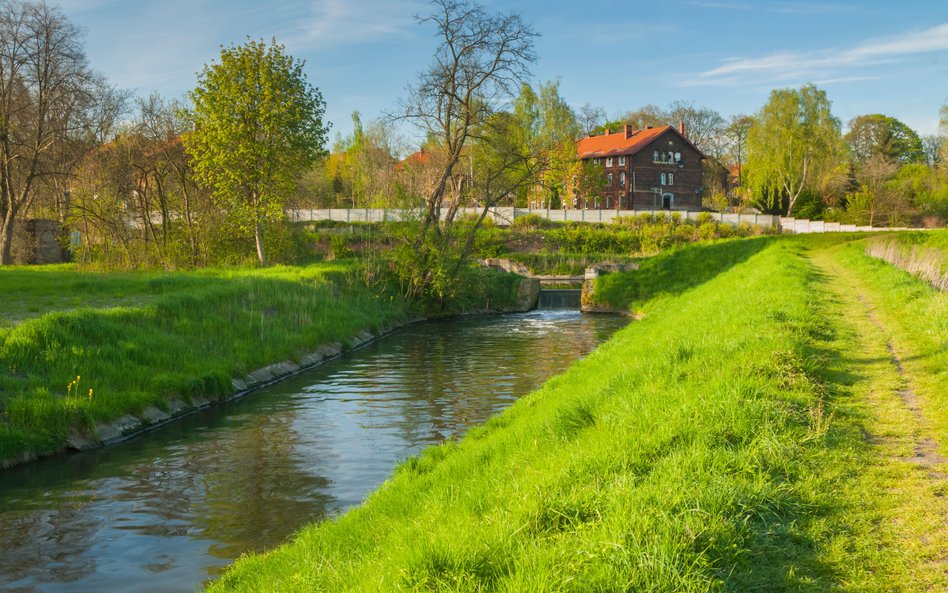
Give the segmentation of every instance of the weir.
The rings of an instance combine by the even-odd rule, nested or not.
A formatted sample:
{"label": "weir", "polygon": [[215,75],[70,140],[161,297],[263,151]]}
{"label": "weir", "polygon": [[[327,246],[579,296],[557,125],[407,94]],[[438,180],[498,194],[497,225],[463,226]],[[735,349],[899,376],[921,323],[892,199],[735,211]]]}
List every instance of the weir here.
{"label": "weir", "polygon": [[538,301],[537,308],[541,310],[579,310],[581,307],[581,289],[541,289]]}

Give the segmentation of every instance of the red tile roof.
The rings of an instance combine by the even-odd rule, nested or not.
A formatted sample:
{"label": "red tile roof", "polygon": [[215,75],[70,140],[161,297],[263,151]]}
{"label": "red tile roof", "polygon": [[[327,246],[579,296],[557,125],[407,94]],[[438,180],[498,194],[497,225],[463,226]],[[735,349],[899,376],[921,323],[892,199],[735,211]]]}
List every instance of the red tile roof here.
{"label": "red tile roof", "polygon": [[[645,148],[663,134],[669,131],[681,136],[680,132],[672,126],[663,126],[648,128],[640,130],[632,130],[629,125],[624,130],[595,136],[589,136],[578,141],[577,146],[578,157],[582,159],[621,155],[633,155]],[[690,144],[687,139],[682,136],[684,140]],[[702,155],[701,151],[696,148]]]}
{"label": "red tile roof", "polygon": [[401,161],[395,164],[395,170],[399,171],[407,167],[410,168],[417,166],[423,166],[427,164],[430,159],[430,153],[423,148],[411,154]]}

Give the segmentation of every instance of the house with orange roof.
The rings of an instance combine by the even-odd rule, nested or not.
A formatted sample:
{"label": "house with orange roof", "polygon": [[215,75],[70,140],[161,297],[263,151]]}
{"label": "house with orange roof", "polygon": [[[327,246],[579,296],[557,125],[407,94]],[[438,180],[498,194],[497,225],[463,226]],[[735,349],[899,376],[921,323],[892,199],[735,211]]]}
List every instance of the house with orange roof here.
{"label": "house with orange roof", "polygon": [[677,128],[671,126],[649,127],[637,130],[626,124],[623,130],[616,132],[607,129],[604,134],[589,136],[577,142],[577,157],[586,162],[591,162],[601,168],[604,182],[598,196],[573,196],[571,204],[567,203],[566,207],[595,209],[678,210],[700,210],[702,205],[703,181],[703,163],[707,156],[685,137],[682,125]]}

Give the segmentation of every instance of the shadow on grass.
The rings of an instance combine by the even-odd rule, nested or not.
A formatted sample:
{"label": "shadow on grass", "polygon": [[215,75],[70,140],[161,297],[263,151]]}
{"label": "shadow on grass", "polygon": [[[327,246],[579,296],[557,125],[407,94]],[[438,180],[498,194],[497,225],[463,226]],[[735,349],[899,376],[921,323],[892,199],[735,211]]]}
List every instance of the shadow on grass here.
{"label": "shadow on grass", "polygon": [[634,305],[651,299],[663,294],[673,296],[703,284],[756,254],[774,241],[776,237],[756,237],[752,238],[691,245],[643,260],[640,269],[632,272],[609,274],[602,276],[597,280],[594,298],[597,303],[604,304],[616,309],[631,309]]}

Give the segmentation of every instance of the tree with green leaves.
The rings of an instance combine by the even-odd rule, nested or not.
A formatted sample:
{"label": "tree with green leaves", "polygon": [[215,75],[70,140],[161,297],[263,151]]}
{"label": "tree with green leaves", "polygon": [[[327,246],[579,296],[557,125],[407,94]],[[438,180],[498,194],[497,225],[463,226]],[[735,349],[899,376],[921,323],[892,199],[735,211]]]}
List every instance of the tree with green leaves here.
{"label": "tree with green leaves", "polygon": [[197,88],[188,94],[193,104],[188,114],[193,124],[193,130],[183,135],[183,141],[192,159],[196,175],[212,189],[215,199],[241,229],[254,236],[259,263],[267,265],[263,231],[267,223],[282,218],[285,198],[295,191],[297,178],[322,154],[328,127],[323,121],[325,103],[319,91],[307,82],[303,69],[304,63],[286,54],[284,46],[271,42],[248,40],[245,44],[222,49],[219,63],[206,66],[199,76]]}
{"label": "tree with green leaves", "polygon": [[902,164],[925,161],[925,154],[921,140],[916,132],[898,119],[880,114],[860,115],[850,122],[850,130],[844,138],[851,150],[857,164],[862,165],[877,156]]}
{"label": "tree with green leaves", "polygon": [[761,206],[771,210],[785,210],[789,215],[802,192],[817,187],[823,175],[830,171],[839,159],[841,147],[840,121],[832,115],[830,102],[825,92],[809,83],[799,89],[776,89],[772,91],[769,100],[755,117],[755,123],[750,129],[747,140],[749,184]]}

